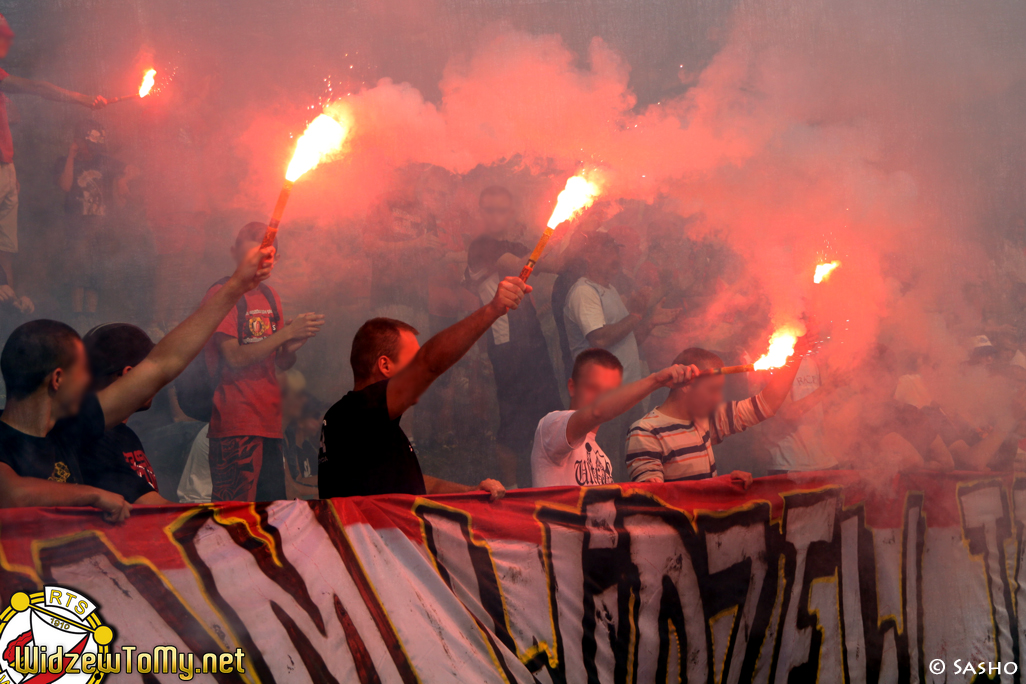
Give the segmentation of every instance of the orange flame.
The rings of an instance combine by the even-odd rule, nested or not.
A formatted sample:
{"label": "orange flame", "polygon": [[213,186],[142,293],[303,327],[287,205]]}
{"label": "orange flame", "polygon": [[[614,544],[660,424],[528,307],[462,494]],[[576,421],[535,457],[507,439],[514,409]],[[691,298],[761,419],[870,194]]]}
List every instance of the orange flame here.
{"label": "orange flame", "polygon": [[818,264],[815,268],[814,279],[813,278],[815,284],[819,284],[826,280],[831,273],[840,265],[840,261],[833,261],[831,262]]}
{"label": "orange flame", "polygon": [[784,327],[774,332],[770,338],[768,351],[754,363],[755,370],[768,370],[783,367],[794,353],[794,349],[800,332],[794,328]]}
{"label": "orange flame", "polygon": [[568,179],[564,189],[558,196],[556,206],[547,224],[548,228],[553,229],[562,223],[570,219],[591,205],[600,191],[597,185],[590,182],[581,175],[577,175]]}
{"label": "orange flame", "polygon": [[340,150],[347,134],[347,130],[339,121],[325,114],[321,114],[312,121],[297,142],[296,149],[286,173],[286,180],[292,182],[298,180],[302,175],[311,170]]}
{"label": "orange flame", "polygon": [[143,79],[138,92],[140,98],[143,98],[147,96],[153,88],[155,81],[156,69],[149,69],[144,75]]}

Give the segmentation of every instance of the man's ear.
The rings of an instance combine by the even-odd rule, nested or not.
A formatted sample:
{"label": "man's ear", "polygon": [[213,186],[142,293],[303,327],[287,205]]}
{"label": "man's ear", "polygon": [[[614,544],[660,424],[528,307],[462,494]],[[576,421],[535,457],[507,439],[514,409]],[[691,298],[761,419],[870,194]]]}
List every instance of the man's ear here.
{"label": "man's ear", "polygon": [[118,377],[122,377],[123,376],[131,370],[132,370],[133,366],[126,366],[118,373]]}
{"label": "man's ear", "polygon": [[56,393],[63,382],[65,374],[63,369],[57,368],[52,372],[47,381],[47,389],[52,393]]}
{"label": "man's ear", "polygon": [[572,398],[574,394],[575,390],[575,384],[572,377],[567,380],[567,388],[569,396]]}
{"label": "man's ear", "polygon": [[390,358],[382,354],[377,361],[377,369],[385,378],[389,378],[392,376],[393,368],[393,364]]}

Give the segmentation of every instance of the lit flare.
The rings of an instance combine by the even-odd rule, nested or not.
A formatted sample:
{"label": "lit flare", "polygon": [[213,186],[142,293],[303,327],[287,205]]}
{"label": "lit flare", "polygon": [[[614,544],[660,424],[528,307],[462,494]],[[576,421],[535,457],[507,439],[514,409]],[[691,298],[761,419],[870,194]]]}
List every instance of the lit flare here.
{"label": "lit flare", "polygon": [[565,221],[569,220],[582,211],[592,205],[600,191],[597,185],[589,181],[581,175],[576,175],[568,179],[564,189],[558,196],[556,206],[547,224],[548,229],[553,229]]}
{"label": "lit flare", "polygon": [[297,142],[296,149],[286,173],[286,181],[295,182],[304,174],[317,166],[323,161],[340,150],[347,134],[346,128],[337,120],[325,114],[321,114],[312,121]]}
{"label": "lit flare", "polygon": [[793,356],[798,336],[798,331],[785,327],[774,332],[770,338],[768,351],[753,364],[755,370],[759,371],[780,368],[787,364],[789,358]]}
{"label": "lit flare", "polygon": [[840,266],[840,261],[831,261],[833,262],[821,263],[816,265],[813,279],[815,284],[819,284],[826,280],[833,271]]}
{"label": "lit flare", "polygon": [[556,227],[562,223],[571,219],[593,203],[600,190],[597,185],[589,181],[582,175],[578,175],[569,178],[564,188],[557,197],[557,202],[548,222],[547,226],[521,272],[520,279],[526,282],[543,253],[548,241],[552,236]]}
{"label": "lit flare", "polygon": [[155,83],[156,70],[151,68],[145,73],[138,92],[140,98],[144,98],[149,95]]}
{"label": "lit flare", "polygon": [[282,216],[295,182],[306,173],[339,152],[346,138],[347,130],[339,121],[325,114],[320,114],[308,126],[297,142],[295,151],[286,172],[285,181],[271,216],[261,247],[266,248],[272,246],[276,237]]}

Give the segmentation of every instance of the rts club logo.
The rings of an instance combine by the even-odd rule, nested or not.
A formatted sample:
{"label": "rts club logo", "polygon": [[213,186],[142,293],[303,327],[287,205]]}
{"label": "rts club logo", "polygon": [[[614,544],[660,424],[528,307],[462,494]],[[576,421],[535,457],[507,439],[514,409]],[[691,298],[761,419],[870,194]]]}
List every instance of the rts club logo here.
{"label": "rts club logo", "polygon": [[0,684],[92,684],[100,682],[110,669],[110,645],[114,636],[112,629],[103,624],[95,603],[80,592],[57,586],[45,586],[44,591],[28,594],[20,592],[13,595],[9,606],[0,617]]}

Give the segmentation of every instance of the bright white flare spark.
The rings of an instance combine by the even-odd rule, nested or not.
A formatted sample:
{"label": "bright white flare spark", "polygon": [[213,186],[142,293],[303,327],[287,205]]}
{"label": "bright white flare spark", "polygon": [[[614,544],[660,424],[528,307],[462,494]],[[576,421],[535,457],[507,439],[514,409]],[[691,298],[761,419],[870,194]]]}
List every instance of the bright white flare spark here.
{"label": "bright white flare spark", "polygon": [[819,284],[826,280],[831,273],[840,265],[840,261],[833,261],[831,262],[818,264],[815,268],[814,279],[814,284]]}
{"label": "bright white flare spark", "polygon": [[770,338],[768,351],[754,363],[755,370],[768,370],[783,367],[793,355],[799,332],[792,328],[784,327],[774,332]]}
{"label": "bright white flare spark", "polygon": [[293,182],[340,150],[347,134],[347,130],[339,121],[325,114],[321,114],[311,122],[297,143],[295,152],[286,172],[286,180]]}
{"label": "bright white flare spark", "polygon": [[153,88],[155,81],[156,69],[149,69],[144,75],[143,79],[138,92],[140,98],[143,98],[147,96]]}
{"label": "bright white flare spark", "polygon": [[578,175],[568,179],[564,189],[558,196],[556,206],[547,224],[548,228],[554,228],[573,217],[591,205],[600,191],[597,185],[590,182],[582,176]]}

